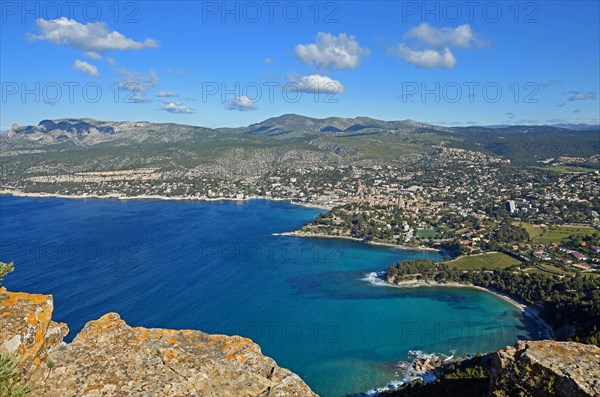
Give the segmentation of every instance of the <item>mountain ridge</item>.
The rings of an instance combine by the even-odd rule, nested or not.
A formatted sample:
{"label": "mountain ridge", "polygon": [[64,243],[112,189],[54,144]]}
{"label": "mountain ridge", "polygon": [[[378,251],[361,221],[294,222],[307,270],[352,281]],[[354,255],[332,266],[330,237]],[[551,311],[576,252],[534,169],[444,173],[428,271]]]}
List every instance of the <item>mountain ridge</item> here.
{"label": "mountain ridge", "polygon": [[[146,121],[110,121],[87,118],[67,118],[41,121],[37,126],[13,126],[7,135],[0,135],[1,157],[12,158],[41,151],[47,153],[47,161],[54,161],[50,153],[73,151],[78,162],[99,161],[117,164],[131,163],[130,157],[145,164],[156,163],[179,164],[184,167],[195,167],[199,163],[234,163],[253,158],[252,167],[294,162],[294,166],[327,162],[349,164],[358,161],[382,165],[412,162],[438,151],[440,147],[457,148],[500,156],[515,162],[532,164],[562,156],[582,158],[581,162],[600,152],[600,130],[583,131],[547,126],[512,126],[493,128],[479,126],[459,127],[442,127],[411,120],[384,121],[362,116],[353,118],[331,117],[319,119],[293,114],[285,114],[243,127],[231,128],[212,128],[172,123],[154,123]],[[80,152],[93,148],[94,152]],[[120,160],[107,160],[116,156]]]}
{"label": "mountain ridge", "polygon": [[14,123],[8,131],[9,136],[39,132],[47,132],[57,129],[72,128],[85,130],[97,129],[101,132],[113,134],[108,127],[116,126],[121,128],[130,126],[143,127],[151,125],[158,126],[174,126],[190,128],[198,128],[226,132],[243,132],[249,134],[264,132],[282,132],[305,131],[326,133],[331,132],[352,132],[367,129],[382,129],[389,130],[405,128],[426,128],[441,131],[450,131],[470,129],[502,130],[536,128],[552,128],[576,131],[593,131],[600,130],[600,125],[579,123],[575,124],[568,123],[533,125],[522,124],[512,125],[472,125],[453,127],[449,127],[420,122],[412,119],[394,120],[382,120],[364,116],[350,118],[333,116],[324,118],[316,118],[290,113],[268,118],[262,121],[245,126],[212,128],[201,126],[168,122],[161,123],[144,120],[136,121],[127,120],[121,121],[103,120],[85,117],[79,118],[73,117],[41,120],[37,126],[31,125],[20,126]]}

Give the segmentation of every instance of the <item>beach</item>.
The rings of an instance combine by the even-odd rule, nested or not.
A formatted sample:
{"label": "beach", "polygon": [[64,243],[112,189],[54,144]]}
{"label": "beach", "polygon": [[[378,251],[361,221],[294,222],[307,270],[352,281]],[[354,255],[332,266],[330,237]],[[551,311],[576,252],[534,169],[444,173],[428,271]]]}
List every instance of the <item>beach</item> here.
{"label": "beach", "polygon": [[439,287],[462,288],[467,288],[479,290],[493,295],[501,299],[519,309],[524,315],[533,319],[538,323],[543,330],[543,338],[547,339],[554,338],[554,332],[551,326],[546,323],[543,319],[539,317],[539,311],[535,308],[525,304],[512,295],[491,288],[487,288],[470,284],[465,284],[454,282],[443,283],[410,281],[395,283],[391,283],[384,279],[383,284],[390,287],[401,288],[428,287]]}

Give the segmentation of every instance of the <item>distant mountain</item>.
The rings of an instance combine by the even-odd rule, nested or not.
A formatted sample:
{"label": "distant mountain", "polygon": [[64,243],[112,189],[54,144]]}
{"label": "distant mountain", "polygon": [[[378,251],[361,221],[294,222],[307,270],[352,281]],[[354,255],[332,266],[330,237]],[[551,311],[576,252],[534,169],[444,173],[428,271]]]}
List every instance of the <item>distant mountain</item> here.
{"label": "distant mountain", "polygon": [[395,130],[409,130],[424,129],[446,131],[447,128],[417,122],[412,120],[390,121],[379,120],[367,117],[346,118],[336,117],[331,117],[323,119],[319,119],[302,116],[294,114],[286,114],[281,116],[270,118],[259,123],[253,124],[247,127],[239,128],[236,130],[249,134],[261,134],[273,136],[298,132],[321,133],[343,133],[366,132],[377,132]]}
{"label": "distant mountain", "polygon": [[24,152],[52,152],[91,147],[107,151],[107,158],[117,153],[123,157],[126,153],[141,164],[157,162],[171,164],[197,164],[178,160],[197,158],[201,161],[219,161],[225,158],[243,158],[247,156],[258,159],[251,166],[275,164],[285,160],[305,164],[308,159],[314,162],[333,161],[352,162],[357,160],[378,163],[410,161],[435,152],[442,146],[453,147],[501,156],[519,163],[534,164],[538,161],[562,156],[588,158],[600,152],[600,129],[590,126],[565,124],[554,126],[541,125],[444,127],[422,123],[412,120],[386,121],[365,117],[348,118],[334,117],[319,119],[293,114],[286,114],[244,127],[215,129],[171,123],[129,122],[115,122],[81,118],[45,120],[34,126],[13,125],[7,135],[0,134],[0,153],[5,156]]}
{"label": "distant mountain", "polygon": [[[535,127],[552,127],[556,128],[572,130],[577,131],[600,131],[600,125],[596,124],[570,124],[564,123],[562,124],[538,125]],[[490,125],[482,126],[483,128],[496,129],[505,129],[513,127],[532,127],[530,126],[520,126],[504,124],[498,125]]]}
{"label": "distant mountain", "polygon": [[123,122],[104,121],[86,118],[67,118],[69,119],[43,120],[36,126],[21,126],[13,124],[7,134],[8,139],[23,141],[27,140],[42,145],[65,142],[81,146],[88,146],[110,141],[155,141],[170,142],[183,140],[191,138],[195,133],[213,131],[205,128],[171,123],[152,123],[145,121],[131,122],[127,121]]}
{"label": "distant mountain", "polygon": [[552,124],[551,126],[558,128],[573,130],[578,131],[599,131],[600,129],[600,125],[596,124],[597,125],[589,124],[584,124],[580,123],[582,124]]}

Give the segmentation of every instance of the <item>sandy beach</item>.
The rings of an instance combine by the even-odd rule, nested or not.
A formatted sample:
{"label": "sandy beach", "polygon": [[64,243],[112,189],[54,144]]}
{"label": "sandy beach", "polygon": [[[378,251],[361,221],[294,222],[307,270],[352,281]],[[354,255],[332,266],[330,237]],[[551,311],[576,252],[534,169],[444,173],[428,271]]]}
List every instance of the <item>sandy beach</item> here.
{"label": "sandy beach", "polygon": [[512,295],[491,288],[487,288],[470,284],[465,284],[454,282],[443,283],[429,282],[422,282],[408,281],[397,284],[384,281],[384,284],[391,287],[402,288],[425,287],[443,287],[476,289],[493,295],[509,303],[520,310],[524,315],[533,319],[538,323],[543,330],[542,337],[546,339],[554,338],[554,333],[552,327],[547,324],[544,320],[539,317],[539,311],[535,308],[527,305],[520,301]]}

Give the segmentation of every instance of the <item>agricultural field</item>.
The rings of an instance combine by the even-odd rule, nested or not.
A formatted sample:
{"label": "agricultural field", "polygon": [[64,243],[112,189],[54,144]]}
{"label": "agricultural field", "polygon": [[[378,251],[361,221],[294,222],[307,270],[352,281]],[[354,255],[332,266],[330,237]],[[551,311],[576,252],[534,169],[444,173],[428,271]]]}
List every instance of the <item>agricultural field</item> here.
{"label": "agricultural field", "polygon": [[477,270],[485,268],[489,270],[500,269],[505,269],[515,265],[519,265],[521,262],[503,253],[498,252],[489,253],[469,256],[462,256],[454,260],[446,262],[448,265],[466,270]]}
{"label": "agricultural field", "polygon": [[427,238],[434,238],[439,237],[439,235],[436,230],[430,229],[417,229],[417,235],[418,237]]}
{"label": "agricultural field", "polygon": [[521,222],[514,222],[514,225],[525,228],[531,238],[533,243],[540,244],[558,243],[571,235],[580,236],[589,235],[594,233],[596,229],[590,226],[576,226],[572,225],[552,226],[548,228],[540,228],[529,223]]}

